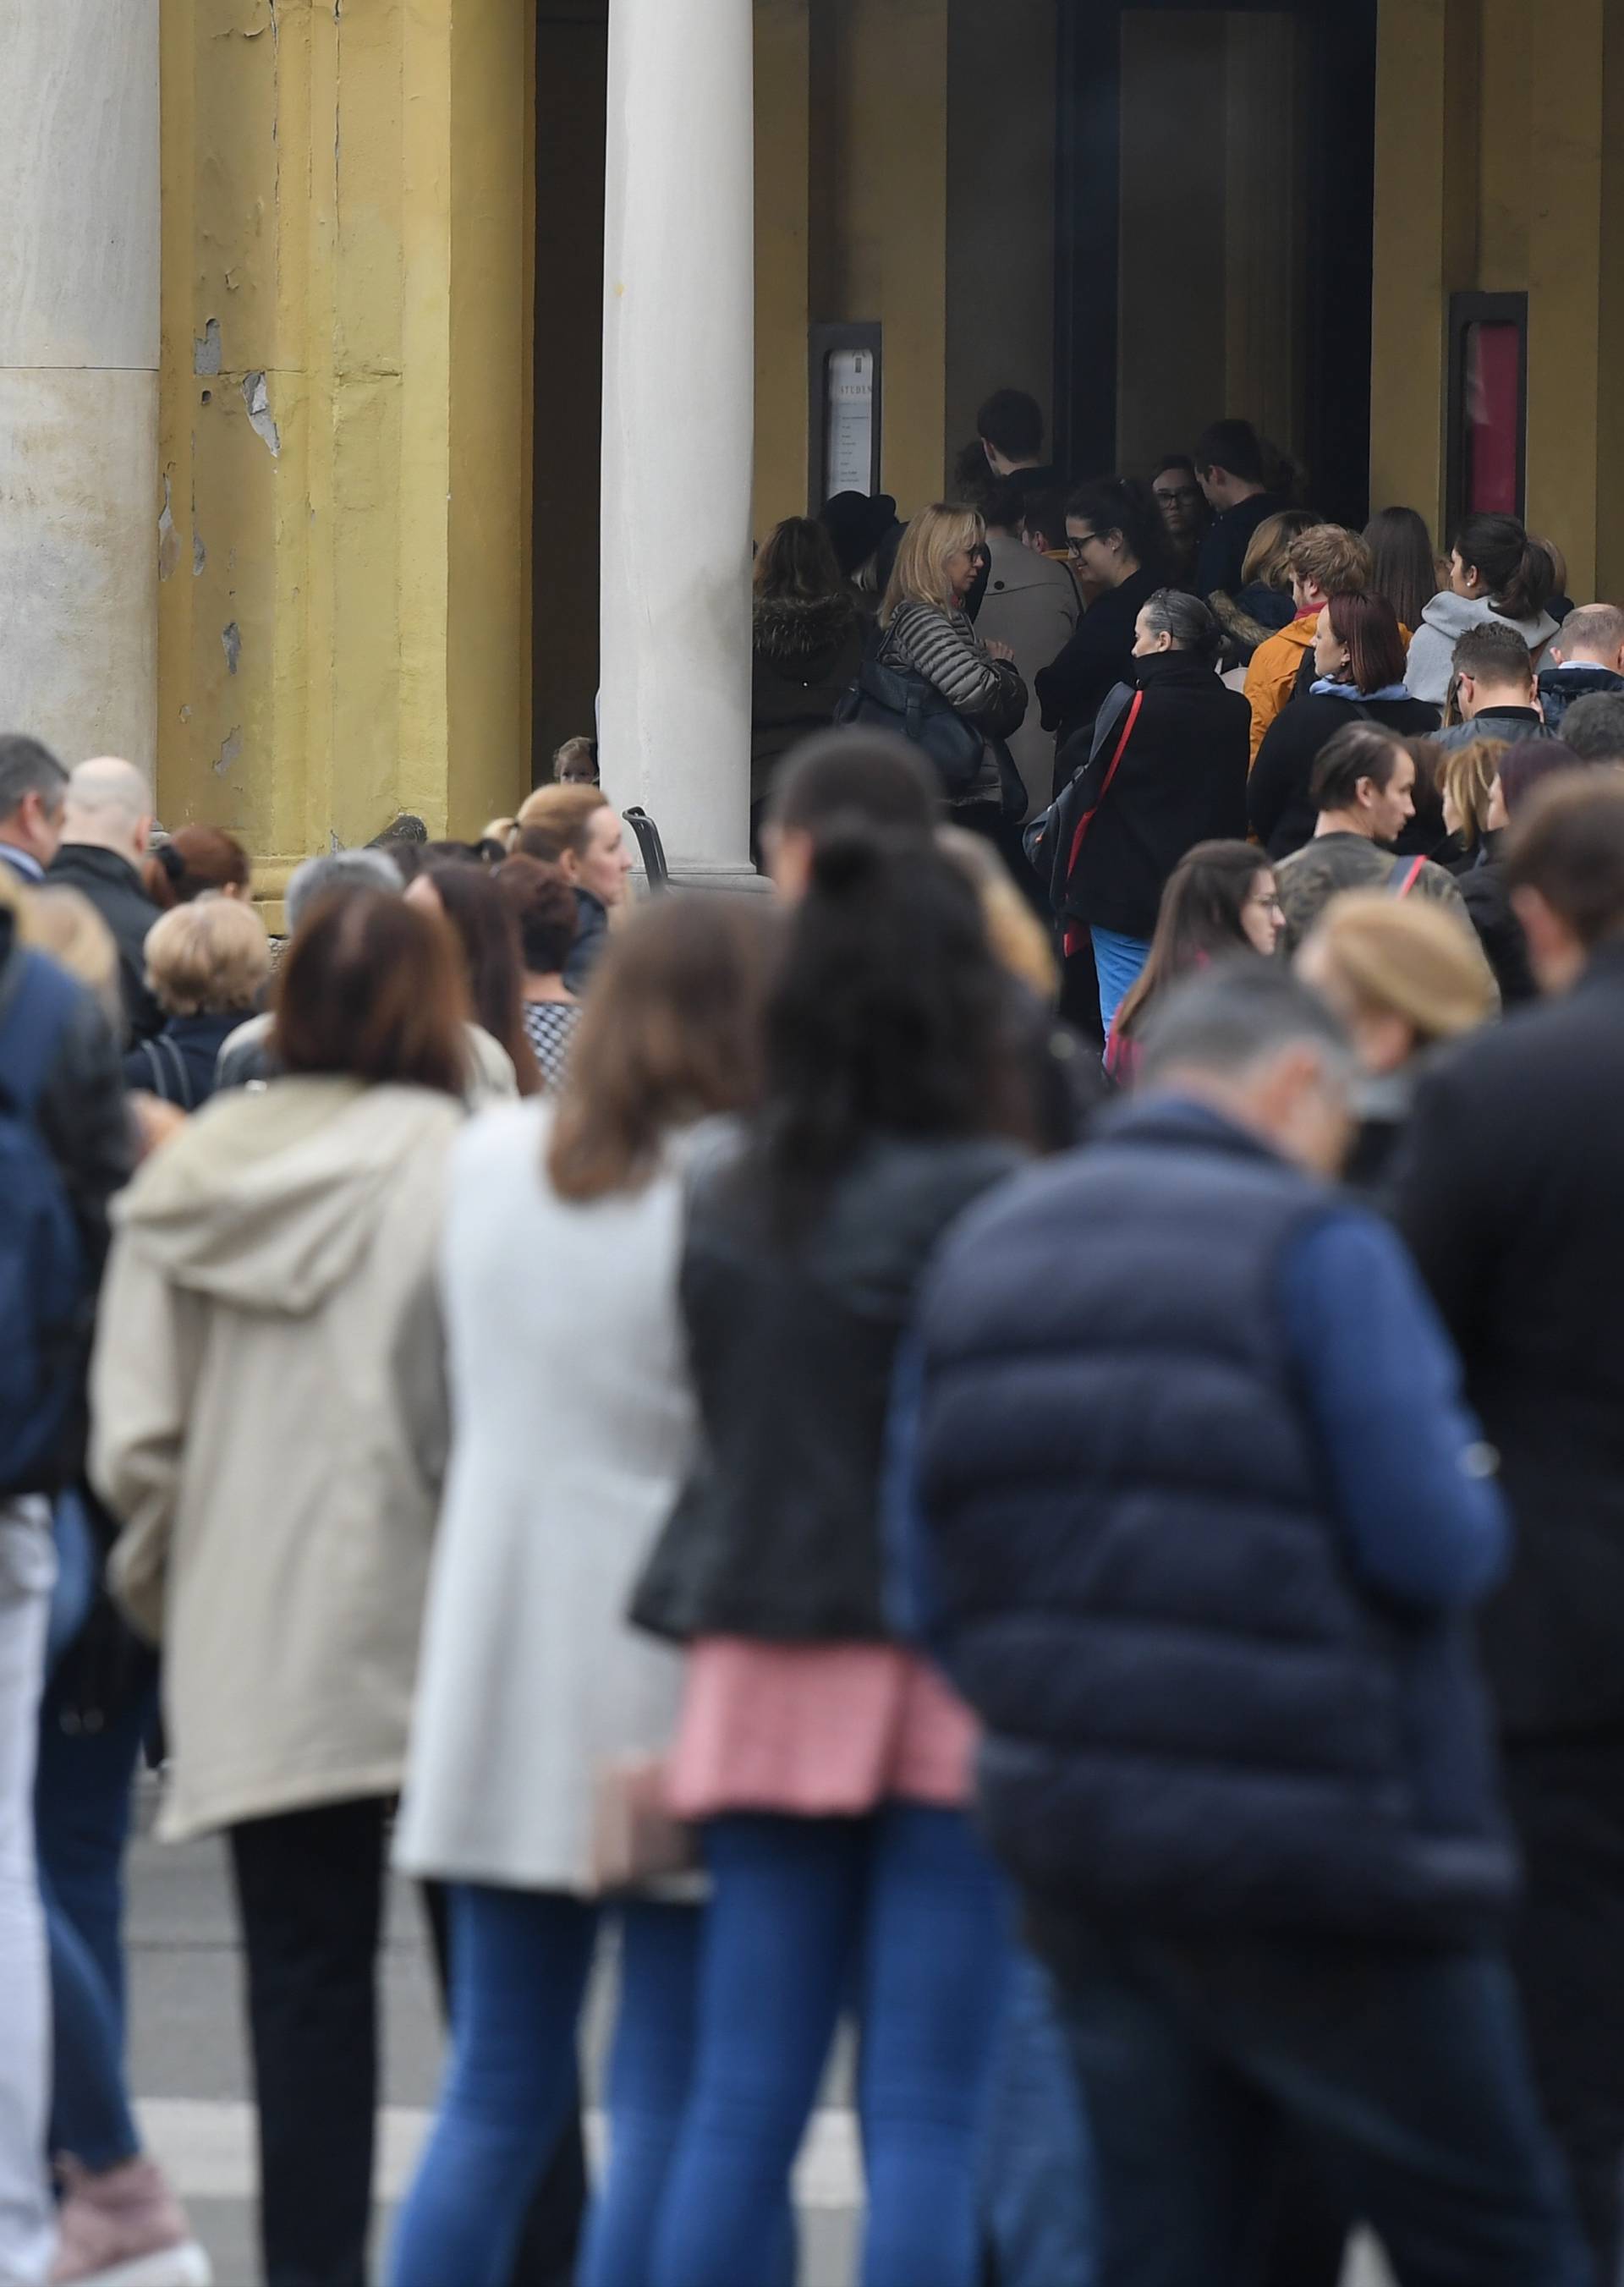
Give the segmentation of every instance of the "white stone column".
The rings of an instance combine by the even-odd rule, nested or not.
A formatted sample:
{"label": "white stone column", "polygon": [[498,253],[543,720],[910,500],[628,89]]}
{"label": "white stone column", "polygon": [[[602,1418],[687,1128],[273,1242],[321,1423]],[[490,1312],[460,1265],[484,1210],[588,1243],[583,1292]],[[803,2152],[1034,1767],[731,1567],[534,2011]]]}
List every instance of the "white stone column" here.
{"label": "white stone column", "polygon": [[747,872],[750,700],[749,584],[754,396],[753,33],[751,0],[610,0],[603,413],[600,734],[605,786],[619,807],[640,801],[660,827],[674,873],[690,882],[735,880]]}
{"label": "white stone column", "polygon": [[[155,766],[160,276],[158,0],[0,0],[0,729],[39,735],[69,764],[100,752],[124,755],[151,772]],[[190,531],[184,503],[174,523]]]}

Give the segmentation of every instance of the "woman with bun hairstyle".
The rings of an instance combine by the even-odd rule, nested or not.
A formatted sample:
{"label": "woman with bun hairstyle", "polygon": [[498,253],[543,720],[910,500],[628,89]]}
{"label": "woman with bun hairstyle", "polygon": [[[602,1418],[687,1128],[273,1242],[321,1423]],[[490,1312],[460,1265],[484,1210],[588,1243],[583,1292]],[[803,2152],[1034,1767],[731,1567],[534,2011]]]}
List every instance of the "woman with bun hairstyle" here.
{"label": "woman with bun hairstyle", "polygon": [[1412,696],[1442,707],[1449,692],[1454,645],[1469,629],[1490,620],[1503,620],[1516,628],[1526,642],[1535,665],[1558,623],[1546,608],[1554,590],[1554,569],[1550,552],[1512,516],[1480,513],[1468,516],[1458,530],[1451,552],[1449,586],[1427,603],[1409,648],[1406,679]]}
{"label": "woman with bun hairstyle", "polygon": [[245,900],[250,894],[252,863],[242,844],[223,830],[202,824],[186,825],[149,853],[143,869],[143,887],[153,902],[165,911],[209,893]]}
{"label": "woman with bun hairstyle", "polygon": [[1165,884],[1188,850],[1206,840],[1245,837],[1250,709],[1245,697],[1224,687],[1214,669],[1223,636],[1208,605],[1182,590],[1161,589],[1147,598],[1137,614],[1128,673],[1099,712],[1091,761],[1057,805],[1051,899],[1067,928],[1087,928],[1091,940],[1105,1036],[1149,954]]}
{"label": "woman with bun hairstyle", "polygon": [[1002,993],[973,887],[934,850],[834,832],[819,847],[766,1015],[766,1098],[758,1114],[718,1131],[691,1175],[680,1295],[704,1436],[701,1456],[638,1585],[633,1620],[689,1650],[683,1711],[667,1786],[672,1809],[698,1824],[711,1887],[701,1968],[694,2070],[654,2252],[648,2287],[734,2287],[774,2277],[790,2171],[843,2008],[855,2006],[863,2052],[859,2095],[868,2188],[864,2287],[971,2287],[979,2277],[975,2156],[1011,1958],[1001,1879],[969,1816],[972,1722],[939,1674],[892,1632],[883,1576],[881,1518],[884,1434],[895,1356],[931,1250],[970,1203],[1020,1165],[1018,1088],[1003,1047]]}

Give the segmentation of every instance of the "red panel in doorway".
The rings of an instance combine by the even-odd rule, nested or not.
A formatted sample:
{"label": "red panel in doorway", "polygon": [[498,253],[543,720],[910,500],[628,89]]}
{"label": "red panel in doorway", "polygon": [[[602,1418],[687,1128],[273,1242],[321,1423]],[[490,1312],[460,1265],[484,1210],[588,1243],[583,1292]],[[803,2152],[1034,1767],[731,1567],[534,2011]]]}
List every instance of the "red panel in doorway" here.
{"label": "red panel in doorway", "polygon": [[1518,513],[1518,461],[1523,410],[1521,400],[1521,330],[1514,321],[1478,321],[1467,327],[1465,344],[1465,423],[1464,509],[1478,512]]}

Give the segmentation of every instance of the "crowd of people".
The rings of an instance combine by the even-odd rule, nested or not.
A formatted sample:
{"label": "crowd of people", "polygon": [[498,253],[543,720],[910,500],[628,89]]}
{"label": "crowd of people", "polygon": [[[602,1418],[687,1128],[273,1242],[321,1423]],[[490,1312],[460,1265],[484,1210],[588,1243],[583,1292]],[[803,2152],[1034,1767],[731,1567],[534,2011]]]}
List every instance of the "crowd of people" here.
{"label": "crowd of people", "polygon": [[[161,1833],[225,1838],[245,1961],[266,2287],[366,2287],[372,2224],[382,1903],[392,1866],[421,1887],[448,2020],[435,2123],[384,2258],[393,2287],[793,2287],[792,2169],[842,2019],[855,2021],[868,2287],[1335,2287],[1353,2236],[1372,2229],[1408,2287],[1612,2287],[1619,2271],[1624,2089],[1614,1935],[1624,1923],[1624,613],[1556,599],[1552,556],[1505,518],[1468,518],[1443,568],[1406,510],[1353,534],[1311,517],[1246,423],[1223,423],[1152,478],[1063,488],[1030,403],[1005,392],[982,413],[986,505],[838,502],[770,535],[758,558],[753,838],[773,896],[629,895],[633,849],[584,740],[519,810],[465,844],[407,832],[306,861],[269,904],[238,841],[202,824],[161,835],[138,770],[0,743],[0,2266],[3,2287],[208,2287],[209,2258],[140,2133],[125,2076],[121,1870],[139,1762],[161,1768]],[[606,1943],[618,1959],[606,2167],[589,2191],[577,2061],[589,1978]]]}

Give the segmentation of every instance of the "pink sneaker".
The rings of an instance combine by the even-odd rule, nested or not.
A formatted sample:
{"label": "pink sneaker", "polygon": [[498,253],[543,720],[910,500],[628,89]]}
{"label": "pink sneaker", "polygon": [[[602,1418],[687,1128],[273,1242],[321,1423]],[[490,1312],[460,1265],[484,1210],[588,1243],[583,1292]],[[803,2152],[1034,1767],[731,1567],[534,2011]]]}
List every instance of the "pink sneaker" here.
{"label": "pink sneaker", "polygon": [[203,2248],[194,2239],[187,2218],[156,2163],[143,2156],[101,2174],[92,2174],[70,2159],[61,2164],[65,2196],[59,2215],[59,2237],[51,2287],[211,2287],[212,2269]]}

